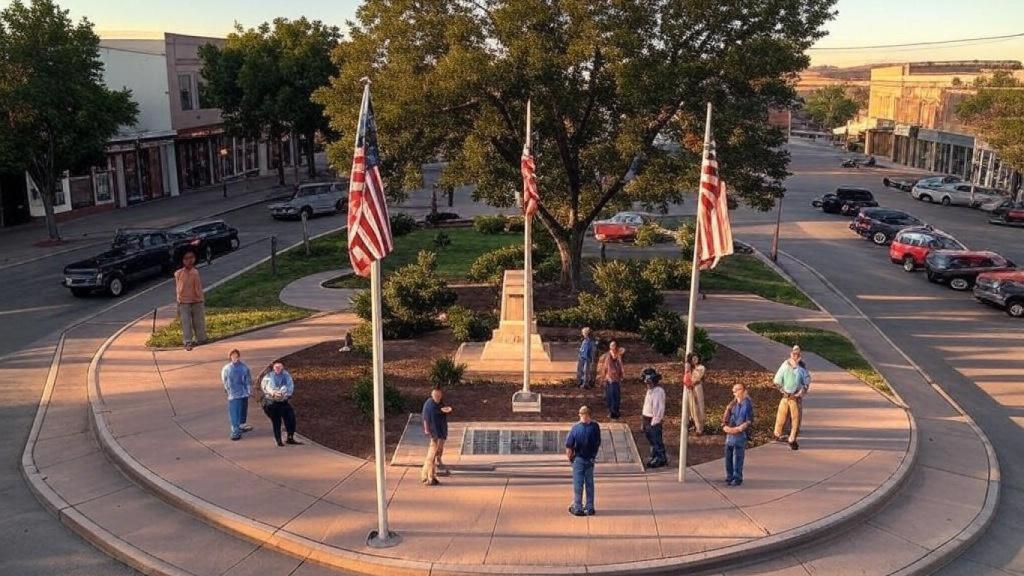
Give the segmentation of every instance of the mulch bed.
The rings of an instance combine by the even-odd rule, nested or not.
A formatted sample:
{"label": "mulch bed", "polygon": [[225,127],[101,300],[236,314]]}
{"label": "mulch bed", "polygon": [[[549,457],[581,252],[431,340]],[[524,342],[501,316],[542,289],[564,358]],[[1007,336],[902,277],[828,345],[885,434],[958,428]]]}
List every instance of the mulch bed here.
{"label": "mulch bed", "polygon": [[[370,373],[370,358],[354,353],[338,353],[340,342],[331,340],[282,358],[297,383],[293,400],[300,433],[334,450],[370,459],[373,454],[373,419],[359,412],[349,397],[355,380]],[[771,380],[773,375],[748,358],[722,345],[709,365],[704,384],[707,419],[704,436],[690,436],[688,466],[722,457],[724,437],[720,432],[722,411],[732,397],[730,388],[739,381],[746,384],[754,402],[756,418],[752,446],[768,441],[778,398]],[[510,397],[521,385],[521,379],[507,382],[464,383],[446,390],[446,402],[455,408],[449,421],[575,421],[579,405],[590,405],[598,421],[608,421],[601,389],[582,390],[570,383],[540,385],[535,388],[543,394],[542,414],[512,414]],[[601,331],[601,338],[615,338],[627,351],[625,358],[626,382],[622,385],[621,421],[629,425],[643,459],[649,458],[649,446],[641,430],[641,410],[646,387],[637,378],[644,367],[653,365],[663,374],[669,415],[665,420],[664,434],[670,461],[675,461],[679,446],[681,406],[681,361],[660,355],[632,334]],[[386,442],[389,459],[407,422],[409,412],[418,412],[429,393],[428,369],[435,358],[453,355],[458,347],[448,330],[439,330],[410,341],[387,341],[385,355],[385,381],[400,391],[405,399],[405,411],[386,416]],[[576,329],[541,329],[546,340],[573,340],[579,337]]]}

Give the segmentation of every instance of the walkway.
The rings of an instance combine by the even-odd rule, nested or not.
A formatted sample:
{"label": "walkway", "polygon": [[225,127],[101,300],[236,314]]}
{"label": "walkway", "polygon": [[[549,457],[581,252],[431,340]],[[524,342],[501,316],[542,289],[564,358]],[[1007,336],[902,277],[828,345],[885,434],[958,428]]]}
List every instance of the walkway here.
{"label": "walkway", "polygon": [[289,283],[280,293],[280,300],[286,304],[293,306],[312,310],[333,312],[350,309],[350,299],[360,290],[340,288],[336,289],[323,287],[323,283],[343,275],[353,273],[350,268],[341,269],[313,274]]}
{"label": "walkway", "polygon": [[[389,468],[392,525],[404,538],[402,545],[382,551],[365,548],[365,534],[375,525],[372,465],[315,445],[277,450],[261,417],[253,419],[258,428],[242,442],[229,442],[217,374],[229,348],[240,347],[253,367],[325,339],[337,338],[352,315],[324,315],[186,351],[149,352],[141,346],[148,334],[146,323],[132,324],[97,357],[91,394],[101,445],[145,487],[212,524],[276,549],[330,564],[378,572],[402,567],[416,574],[449,570],[496,574],[510,569],[562,573],[586,565],[589,572],[616,572],[642,568],[719,566],[790,545],[859,518],[882,502],[910,470],[914,448],[909,415],[844,372],[811,355],[816,377],[814,394],[807,400],[806,438],[799,453],[774,443],[748,452],[746,485],[737,490],[723,486],[720,460],[691,468],[686,485],[676,484],[673,472],[598,478],[599,515],[581,520],[565,514],[569,480],[473,474],[457,474],[439,489],[423,489],[412,470]],[[785,356],[785,348],[731,325],[712,325],[713,336],[769,367]],[[762,318],[822,315],[748,299],[710,296],[703,306],[707,316],[724,317],[731,311],[760,308]],[[98,497],[74,508],[93,516],[119,499]],[[115,534],[126,528],[111,521],[104,527]],[[74,458],[63,472],[75,476]]]}

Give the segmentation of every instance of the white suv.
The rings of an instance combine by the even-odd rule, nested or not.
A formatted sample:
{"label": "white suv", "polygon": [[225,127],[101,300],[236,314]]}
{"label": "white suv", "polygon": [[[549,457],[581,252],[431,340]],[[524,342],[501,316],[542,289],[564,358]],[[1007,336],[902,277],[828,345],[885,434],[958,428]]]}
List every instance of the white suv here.
{"label": "white suv", "polygon": [[349,184],[347,180],[342,180],[337,182],[313,183],[301,185],[292,197],[287,201],[270,205],[271,216],[276,219],[299,218],[304,212],[308,218],[318,214],[327,214],[347,211],[347,193]]}

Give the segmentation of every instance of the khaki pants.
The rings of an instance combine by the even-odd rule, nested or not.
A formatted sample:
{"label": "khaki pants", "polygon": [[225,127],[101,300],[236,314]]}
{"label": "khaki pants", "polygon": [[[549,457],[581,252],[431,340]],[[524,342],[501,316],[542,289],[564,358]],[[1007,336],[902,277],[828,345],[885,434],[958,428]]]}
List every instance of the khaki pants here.
{"label": "khaki pants", "polygon": [[789,436],[789,442],[795,442],[798,436],[801,419],[801,399],[792,397],[788,398],[784,396],[780,401],[775,424],[774,433],[775,437],[781,437],[788,416],[792,419],[791,428]]}
{"label": "khaki pants", "polygon": [[688,414],[690,419],[694,422],[695,430],[697,434],[703,434],[703,430],[705,419],[704,393],[702,384],[697,384],[691,391],[689,397]]}
{"label": "khaki pants", "polygon": [[205,320],[204,302],[196,303],[178,303],[178,313],[181,320],[184,344],[188,346],[192,341],[205,342],[207,338]]}
{"label": "khaki pants", "polygon": [[445,440],[432,438],[431,439],[421,471],[421,482],[433,482],[437,476],[437,468],[443,465],[441,461]]}

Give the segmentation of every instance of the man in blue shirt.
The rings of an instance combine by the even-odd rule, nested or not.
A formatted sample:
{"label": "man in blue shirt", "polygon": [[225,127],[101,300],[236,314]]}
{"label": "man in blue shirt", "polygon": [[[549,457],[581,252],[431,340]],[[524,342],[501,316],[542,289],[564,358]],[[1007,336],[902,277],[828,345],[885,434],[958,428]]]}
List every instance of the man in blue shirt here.
{"label": "man in blue shirt", "polygon": [[594,386],[594,375],[597,347],[597,343],[591,336],[591,329],[585,326],[582,330],[583,339],[579,349],[577,367],[577,383],[580,388],[590,388]]}
{"label": "man in blue shirt", "polygon": [[423,405],[422,416],[424,434],[430,437],[430,442],[421,472],[421,482],[427,485],[437,485],[441,483],[437,480],[439,467],[441,476],[450,474],[442,463],[442,458],[444,446],[448,433],[447,416],[453,409],[443,403],[443,392],[440,388],[435,387]]}
{"label": "man in blue shirt", "polygon": [[723,420],[723,431],[727,434],[725,452],[726,483],[731,486],[740,486],[743,481],[743,468],[748,428],[753,424],[753,406],[743,383],[733,385],[732,391],[735,399],[727,406]]}
{"label": "man in blue shirt", "polygon": [[[598,454],[601,442],[601,434],[599,424],[591,420],[591,410],[586,406],[582,406],[579,410],[579,422],[574,425],[569,432],[565,444],[567,457],[572,465],[573,475],[573,502],[568,509],[569,513],[578,516],[595,515],[594,472],[595,460]],[[584,488],[586,488],[586,507],[581,506]]]}
{"label": "man in blue shirt", "polygon": [[252,384],[251,372],[248,366],[240,360],[240,352],[236,349],[229,352],[229,362],[221,370],[222,383],[228,397],[228,409],[231,426],[231,439],[236,441],[240,439],[243,432],[252,431],[252,425],[247,423],[247,417],[248,399],[251,394]]}

